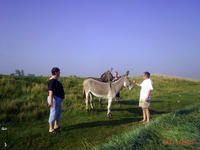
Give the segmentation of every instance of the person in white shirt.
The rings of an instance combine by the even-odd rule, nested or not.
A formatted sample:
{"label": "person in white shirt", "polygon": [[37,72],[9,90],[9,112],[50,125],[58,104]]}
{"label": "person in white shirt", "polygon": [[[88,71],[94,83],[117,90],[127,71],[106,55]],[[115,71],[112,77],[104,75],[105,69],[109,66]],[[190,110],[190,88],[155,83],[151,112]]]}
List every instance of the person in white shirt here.
{"label": "person in white shirt", "polygon": [[148,123],[150,119],[149,105],[150,106],[151,91],[153,90],[153,83],[150,78],[150,73],[148,72],[144,72],[143,76],[144,80],[141,84],[135,82],[137,81],[133,80],[133,84],[134,82],[137,86],[141,87],[140,96],[139,103],[139,107],[142,107],[143,113],[143,120],[142,120],[139,122]]}

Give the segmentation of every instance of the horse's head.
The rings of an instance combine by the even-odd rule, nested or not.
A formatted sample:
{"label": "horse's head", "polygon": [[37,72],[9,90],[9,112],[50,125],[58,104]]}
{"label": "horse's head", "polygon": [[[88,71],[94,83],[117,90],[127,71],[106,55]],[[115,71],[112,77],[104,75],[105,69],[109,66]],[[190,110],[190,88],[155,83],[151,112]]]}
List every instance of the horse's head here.
{"label": "horse's head", "polygon": [[105,73],[104,80],[107,81],[112,81],[113,80],[113,76],[111,72],[111,70],[109,70]]}
{"label": "horse's head", "polygon": [[126,89],[127,87],[130,91],[133,87],[133,86],[129,79],[128,78],[129,72],[128,70],[124,76],[123,75],[124,81],[123,79],[124,83],[125,84],[123,84]]}

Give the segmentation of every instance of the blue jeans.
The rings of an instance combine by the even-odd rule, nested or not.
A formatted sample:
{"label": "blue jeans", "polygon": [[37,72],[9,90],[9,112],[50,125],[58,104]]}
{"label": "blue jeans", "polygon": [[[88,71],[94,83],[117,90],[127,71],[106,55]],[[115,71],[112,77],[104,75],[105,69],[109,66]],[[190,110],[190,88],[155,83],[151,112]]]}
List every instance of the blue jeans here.
{"label": "blue jeans", "polygon": [[[53,104],[50,108],[49,123],[54,123],[55,119],[56,120],[58,121],[60,117],[61,113],[61,103],[63,99],[59,98],[61,97],[53,96]],[[50,102],[49,95],[47,99],[48,103]]]}

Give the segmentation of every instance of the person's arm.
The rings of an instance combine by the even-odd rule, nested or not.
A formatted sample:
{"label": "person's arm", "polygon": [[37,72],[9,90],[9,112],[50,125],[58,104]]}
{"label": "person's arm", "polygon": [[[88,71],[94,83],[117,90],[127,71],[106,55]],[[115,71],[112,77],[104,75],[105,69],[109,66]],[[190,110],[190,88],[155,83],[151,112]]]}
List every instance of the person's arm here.
{"label": "person's arm", "polygon": [[48,104],[48,107],[51,107],[53,104],[53,90],[55,86],[55,80],[49,80],[48,85],[49,96],[49,100],[50,100]]}
{"label": "person's arm", "polygon": [[149,90],[148,93],[148,95],[146,99],[145,100],[147,103],[149,99],[149,97],[151,94],[151,90]]}
{"label": "person's arm", "polygon": [[51,90],[49,90],[49,96],[50,102],[48,103],[48,107],[51,107],[53,104],[53,91]]}
{"label": "person's arm", "polygon": [[137,86],[141,87],[141,86],[138,82],[137,84],[135,80],[132,80],[133,83]]}
{"label": "person's arm", "polygon": [[153,89],[153,85],[152,80],[151,82],[147,82],[149,83],[148,86],[148,91],[147,98],[145,100],[147,103],[151,94],[151,92]]}

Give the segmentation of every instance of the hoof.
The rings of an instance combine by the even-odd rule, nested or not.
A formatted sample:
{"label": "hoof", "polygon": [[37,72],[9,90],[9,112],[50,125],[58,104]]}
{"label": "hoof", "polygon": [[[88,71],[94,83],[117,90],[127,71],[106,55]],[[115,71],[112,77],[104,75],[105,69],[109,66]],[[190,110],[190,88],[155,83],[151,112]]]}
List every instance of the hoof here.
{"label": "hoof", "polygon": [[110,112],[108,115],[107,113],[108,118],[111,119],[112,115]]}
{"label": "hoof", "polygon": [[92,111],[95,111],[95,108],[93,108]]}
{"label": "hoof", "polygon": [[89,112],[89,109],[86,109],[86,112]]}

